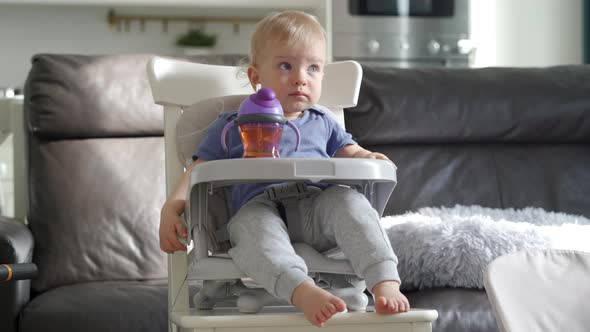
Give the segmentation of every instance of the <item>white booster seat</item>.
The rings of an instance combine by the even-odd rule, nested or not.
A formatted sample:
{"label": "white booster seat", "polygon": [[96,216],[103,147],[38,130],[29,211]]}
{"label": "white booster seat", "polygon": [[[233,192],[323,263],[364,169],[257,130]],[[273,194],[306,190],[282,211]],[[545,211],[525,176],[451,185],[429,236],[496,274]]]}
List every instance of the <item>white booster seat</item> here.
{"label": "white booster seat", "polygon": [[[389,161],[368,159],[334,158],[328,159],[288,158],[249,158],[211,161],[199,165],[192,170],[184,215],[191,243],[188,252],[178,252],[169,256],[169,307],[172,321],[193,310],[210,309],[231,302],[238,306],[240,312],[253,313],[260,311],[266,304],[282,304],[263,289],[249,283],[246,275],[241,272],[225,252],[228,244],[223,235],[224,227],[230,217],[227,201],[227,188],[233,184],[248,182],[334,183],[353,187],[366,196],[381,215],[396,184],[396,166]],[[167,193],[171,193],[185,167],[192,163],[192,157],[206,129],[217,117],[220,112],[238,109],[240,103],[253,91],[246,76],[236,67],[200,64],[159,57],[155,57],[148,63],[148,74],[155,103],[164,105],[166,151]],[[349,311],[364,310],[368,302],[363,281],[356,277],[350,265],[336,248],[326,253],[320,253],[304,243],[293,243],[295,250],[305,261],[313,278],[324,288],[340,297],[346,302]],[[344,125],[343,108],[355,106],[359,95],[362,69],[354,60],[327,64],[324,77],[323,92],[319,104],[330,109],[340,124]],[[188,283],[192,280],[202,281],[202,286],[193,299],[193,308],[190,307]]]}

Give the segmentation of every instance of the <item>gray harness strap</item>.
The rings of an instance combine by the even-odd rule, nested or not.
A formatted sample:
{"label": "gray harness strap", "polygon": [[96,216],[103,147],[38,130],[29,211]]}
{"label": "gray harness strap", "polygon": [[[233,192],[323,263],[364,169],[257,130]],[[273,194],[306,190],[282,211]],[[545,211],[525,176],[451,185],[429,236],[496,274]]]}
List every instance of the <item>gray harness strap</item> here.
{"label": "gray harness strap", "polygon": [[300,213],[299,205],[299,201],[310,196],[314,191],[322,189],[314,187],[309,187],[304,183],[288,183],[269,187],[264,191],[270,201],[275,202],[280,213],[287,227],[290,238],[292,242],[303,242],[303,226]]}
{"label": "gray harness strap", "polygon": [[[300,213],[299,204],[300,200],[308,197],[313,193],[322,190],[318,187],[308,186],[304,183],[288,183],[276,185],[266,188],[264,193],[268,199],[276,204],[280,214],[287,227],[290,238],[292,242],[303,242],[303,226]],[[227,230],[226,223],[224,226],[217,229],[214,234],[218,243],[225,241],[229,241],[229,234]]]}
{"label": "gray harness strap", "polygon": [[229,241],[229,234],[227,230],[227,223],[225,223],[222,227],[218,229],[214,232],[216,241],[218,243]]}

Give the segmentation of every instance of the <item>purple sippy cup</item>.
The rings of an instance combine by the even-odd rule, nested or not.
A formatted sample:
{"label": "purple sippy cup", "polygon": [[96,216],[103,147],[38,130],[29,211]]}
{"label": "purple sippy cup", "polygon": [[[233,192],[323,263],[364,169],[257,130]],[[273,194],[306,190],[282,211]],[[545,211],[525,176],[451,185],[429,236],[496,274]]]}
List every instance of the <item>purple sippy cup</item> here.
{"label": "purple sippy cup", "polygon": [[227,133],[232,126],[238,125],[240,135],[244,148],[243,158],[265,157],[279,158],[279,151],[278,147],[285,123],[295,131],[297,137],[295,151],[297,151],[300,141],[300,134],[298,128],[284,117],[284,113],[280,104],[273,90],[269,88],[263,88],[251,95],[243,101],[240,105],[237,118],[233,121],[227,124],[223,129],[221,137],[222,148],[227,152],[226,137]]}

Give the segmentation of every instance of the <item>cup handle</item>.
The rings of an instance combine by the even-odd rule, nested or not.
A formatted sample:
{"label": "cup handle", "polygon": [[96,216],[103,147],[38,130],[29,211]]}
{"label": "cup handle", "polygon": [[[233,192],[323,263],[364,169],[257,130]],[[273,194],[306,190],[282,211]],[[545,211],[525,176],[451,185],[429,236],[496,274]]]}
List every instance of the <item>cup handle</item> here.
{"label": "cup handle", "polygon": [[287,122],[286,124],[294,130],[296,134],[296,144],[295,151],[297,151],[299,147],[300,143],[300,133],[297,127],[292,123],[288,121]]}
{"label": "cup handle", "polygon": [[227,123],[223,129],[222,132],[221,137],[221,141],[222,147],[225,153],[229,152],[226,144],[226,136],[229,129],[235,125],[235,121],[230,121],[232,122]]}

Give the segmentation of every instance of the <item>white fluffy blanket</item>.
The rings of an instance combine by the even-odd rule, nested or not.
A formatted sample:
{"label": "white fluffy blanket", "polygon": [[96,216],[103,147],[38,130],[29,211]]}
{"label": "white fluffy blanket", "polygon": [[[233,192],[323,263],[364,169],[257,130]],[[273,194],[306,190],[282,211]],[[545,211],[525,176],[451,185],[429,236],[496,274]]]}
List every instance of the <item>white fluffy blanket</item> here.
{"label": "white fluffy blanket", "polygon": [[458,205],[452,208],[423,208],[418,211],[397,216],[384,217],[382,221],[399,261],[398,266],[404,290],[451,286],[483,289],[483,273],[488,263],[501,255],[527,249],[543,249],[547,248],[580,250],[590,252],[590,220],[584,217],[544,211],[538,208],[526,208],[521,210],[484,208],[479,206],[462,206]]}

